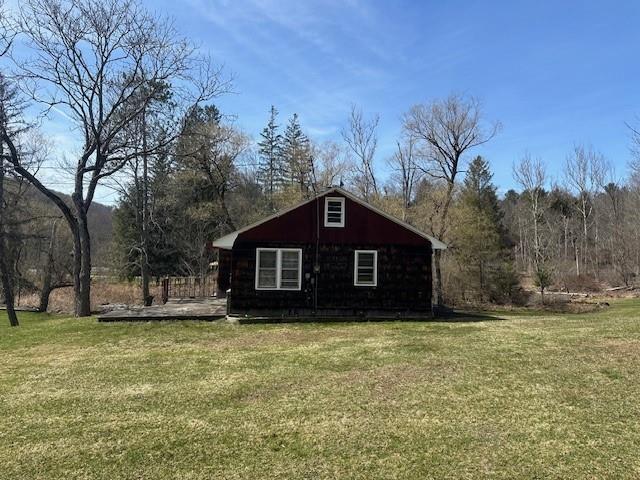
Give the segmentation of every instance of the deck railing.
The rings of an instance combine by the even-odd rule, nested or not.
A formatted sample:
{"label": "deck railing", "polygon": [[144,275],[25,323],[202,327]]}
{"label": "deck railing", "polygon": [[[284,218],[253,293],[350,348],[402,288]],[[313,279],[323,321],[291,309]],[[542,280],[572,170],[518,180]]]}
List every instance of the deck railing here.
{"label": "deck railing", "polygon": [[208,275],[204,276],[174,277],[167,277],[162,280],[162,300],[164,304],[170,299],[184,299],[211,298],[215,296],[217,291],[217,275]]}

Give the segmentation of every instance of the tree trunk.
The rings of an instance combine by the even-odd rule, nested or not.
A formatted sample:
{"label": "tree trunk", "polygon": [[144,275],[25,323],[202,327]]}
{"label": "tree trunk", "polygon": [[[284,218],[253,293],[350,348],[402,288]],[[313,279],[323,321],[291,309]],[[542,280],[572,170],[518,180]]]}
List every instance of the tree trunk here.
{"label": "tree trunk", "polygon": [[[9,322],[12,327],[19,326],[19,323],[15,309],[12,285],[11,282],[11,275],[4,260],[0,260],[0,272],[5,300],[6,311],[9,319]],[[0,255],[4,255],[4,248],[0,246]],[[3,239],[1,243],[5,243]]]}
{"label": "tree trunk", "polygon": [[586,207],[586,203],[583,199],[583,208],[582,212],[583,222],[583,244],[582,257],[583,255],[582,263],[587,274],[588,270],[588,231],[587,218]]}
{"label": "tree trunk", "polygon": [[5,298],[6,311],[9,319],[10,326],[18,326],[19,324],[14,305],[14,297],[12,285],[11,275],[6,261],[4,239],[4,235],[1,235],[0,242],[0,278],[2,282],[3,290],[3,294]]}
{"label": "tree trunk", "polygon": [[236,225],[235,224],[232,219],[231,215],[229,211],[226,203],[226,199],[224,193],[220,195],[220,205],[223,211],[223,214],[225,219],[225,223],[229,226],[232,231],[237,229]]}
{"label": "tree trunk", "polygon": [[69,221],[68,222],[73,238],[73,262],[74,260],[73,269],[74,297],[74,311],[76,316],[79,316],[79,308],[80,276],[82,260],[82,252],[78,225],[76,220],[74,217],[73,222]]}
{"label": "tree trunk", "polygon": [[443,305],[442,286],[441,258],[441,250],[438,249],[433,251],[433,268],[434,272],[433,279],[433,302],[437,307],[441,307]]}
{"label": "tree trunk", "polygon": [[143,163],[142,198],[141,247],[141,274],[143,305],[150,306],[152,302],[150,294],[150,272],[148,259],[149,231],[148,226],[149,222],[148,187],[149,182],[148,177],[147,129],[146,115],[146,111],[142,112],[142,145],[143,151],[142,155]]}
{"label": "tree trunk", "polygon": [[78,237],[73,241],[79,243],[74,248],[74,252],[80,256],[75,259],[75,266],[74,271],[79,266],[77,277],[74,281],[77,281],[76,300],[76,317],[85,317],[91,315],[90,291],[91,287],[91,254],[90,235],[88,227],[87,216],[86,212],[81,206],[78,210]]}
{"label": "tree trunk", "polygon": [[46,312],[48,308],[51,291],[53,290],[52,285],[53,267],[55,259],[54,254],[56,231],[57,233],[57,221],[54,220],[51,231],[51,236],[47,253],[46,262],[44,266],[43,273],[42,285],[38,310],[41,312]]}
{"label": "tree trunk", "polygon": [[38,311],[43,313],[47,313],[50,297],[52,290],[51,276],[46,274],[43,278],[43,283],[40,295]]}
{"label": "tree trunk", "polygon": [[[5,301],[6,309],[10,325],[14,327],[19,325],[18,319],[15,311],[12,278],[8,262],[6,241],[5,236],[4,211],[4,159],[0,157],[0,280],[2,284]],[[2,144],[0,144],[0,155],[2,154]]]}
{"label": "tree trunk", "polygon": [[19,163],[17,150],[7,135],[3,133],[2,139],[9,147],[11,154],[9,158],[13,165],[15,171],[29,182],[56,205],[63,215],[68,224],[73,237],[74,249],[74,262],[73,275],[75,299],[75,316],[90,316],[90,281],[91,269],[90,246],[90,237],[88,229],[85,203],[82,197],[83,187],[83,178],[81,174],[76,176],[75,192],[72,196],[74,214],[69,206],[54,192],[46,187],[30,172]]}
{"label": "tree trunk", "polygon": [[[600,278],[599,263],[599,243],[598,220],[597,215],[594,215],[594,224],[595,230],[594,235],[595,233],[594,244],[594,268],[595,278],[598,282]],[[620,248],[620,245],[617,247]]]}
{"label": "tree trunk", "polygon": [[[443,307],[443,289],[441,265],[442,250],[434,250],[433,255],[433,302],[439,307]],[[453,193],[454,185],[453,181],[448,183],[446,198],[442,213],[440,218],[439,235],[439,240],[443,240],[446,230],[446,223],[448,216],[448,212],[451,202]]]}

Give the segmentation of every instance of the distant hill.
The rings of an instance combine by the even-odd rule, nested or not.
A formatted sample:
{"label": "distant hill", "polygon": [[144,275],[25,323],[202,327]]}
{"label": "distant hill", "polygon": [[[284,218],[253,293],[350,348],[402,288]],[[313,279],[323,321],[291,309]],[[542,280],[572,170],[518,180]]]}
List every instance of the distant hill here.
{"label": "distant hill", "polygon": [[[113,235],[113,207],[107,206],[94,201],[91,206],[88,213],[89,225],[92,242],[92,262],[94,267],[109,266],[109,252]],[[42,204],[43,208],[50,209],[57,214],[59,211],[48,198],[34,188],[30,190],[30,199],[37,204]],[[54,192],[61,197],[70,205],[72,200],[69,195],[59,192]]]}

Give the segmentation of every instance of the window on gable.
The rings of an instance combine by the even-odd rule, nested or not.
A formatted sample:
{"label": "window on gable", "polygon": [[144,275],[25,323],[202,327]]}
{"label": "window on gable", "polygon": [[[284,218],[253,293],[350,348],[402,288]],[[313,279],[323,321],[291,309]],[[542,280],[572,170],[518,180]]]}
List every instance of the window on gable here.
{"label": "window on gable", "polygon": [[377,286],[377,251],[371,250],[355,250],[354,273],[354,286]]}
{"label": "window on gable", "polygon": [[302,249],[274,249],[258,248],[256,251],[256,275],[255,288],[258,290],[301,290],[302,259]]}
{"label": "window on gable", "polygon": [[325,197],[325,221],[324,223],[325,227],[344,227],[345,223],[345,197]]}

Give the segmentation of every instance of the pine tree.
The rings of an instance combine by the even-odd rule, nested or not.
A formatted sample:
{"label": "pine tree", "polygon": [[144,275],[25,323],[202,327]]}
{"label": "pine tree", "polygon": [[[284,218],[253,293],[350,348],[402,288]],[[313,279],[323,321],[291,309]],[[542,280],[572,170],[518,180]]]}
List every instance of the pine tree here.
{"label": "pine tree", "polygon": [[500,222],[502,218],[502,213],[500,209],[496,188],[492,182],[493,175],[490,170],[488,162],[478,155],[471,163],[468,170],[463,184],[462,195],[463,200],[483,211],[491,217],[500,228]]}
{"label": "pine tree", "polygon": [[313,159],[311,153],[310,143],[308,138],[303,132],[298,119],[298,115],[294,113],[287,126],[284,137],[283,146],[283,157],[287,170],[287,178],[290,183],[299,187],[299,191],[303,194],[309,193],[309,187],[313,185]]}
{"label": "pine tree", "polygon": [[509,295],[513,288],[512,262],[507,250],[508,240],[501,222],[502,217],[495,186],[492,182],[492,174],[486,161],[478,156],[471,163],[461,190],[457,221],[454,228],[455,255],[466,275],[465,283],[473,289],[481,301],[498,300],[505,295]]}
{"label": "pine tree", "polygon": [[271,202],[275,191],[281,186],[284,181],[283,148],[283,140],[282,135],[278,132],[279,126],[276,122],[278,112],[273,105],[270,111],[270,116],[268,124],[263,130],[261,134],[262,140],[258,143],[260,160],[258,168],[258,181],[267,197],[269,202]]}

